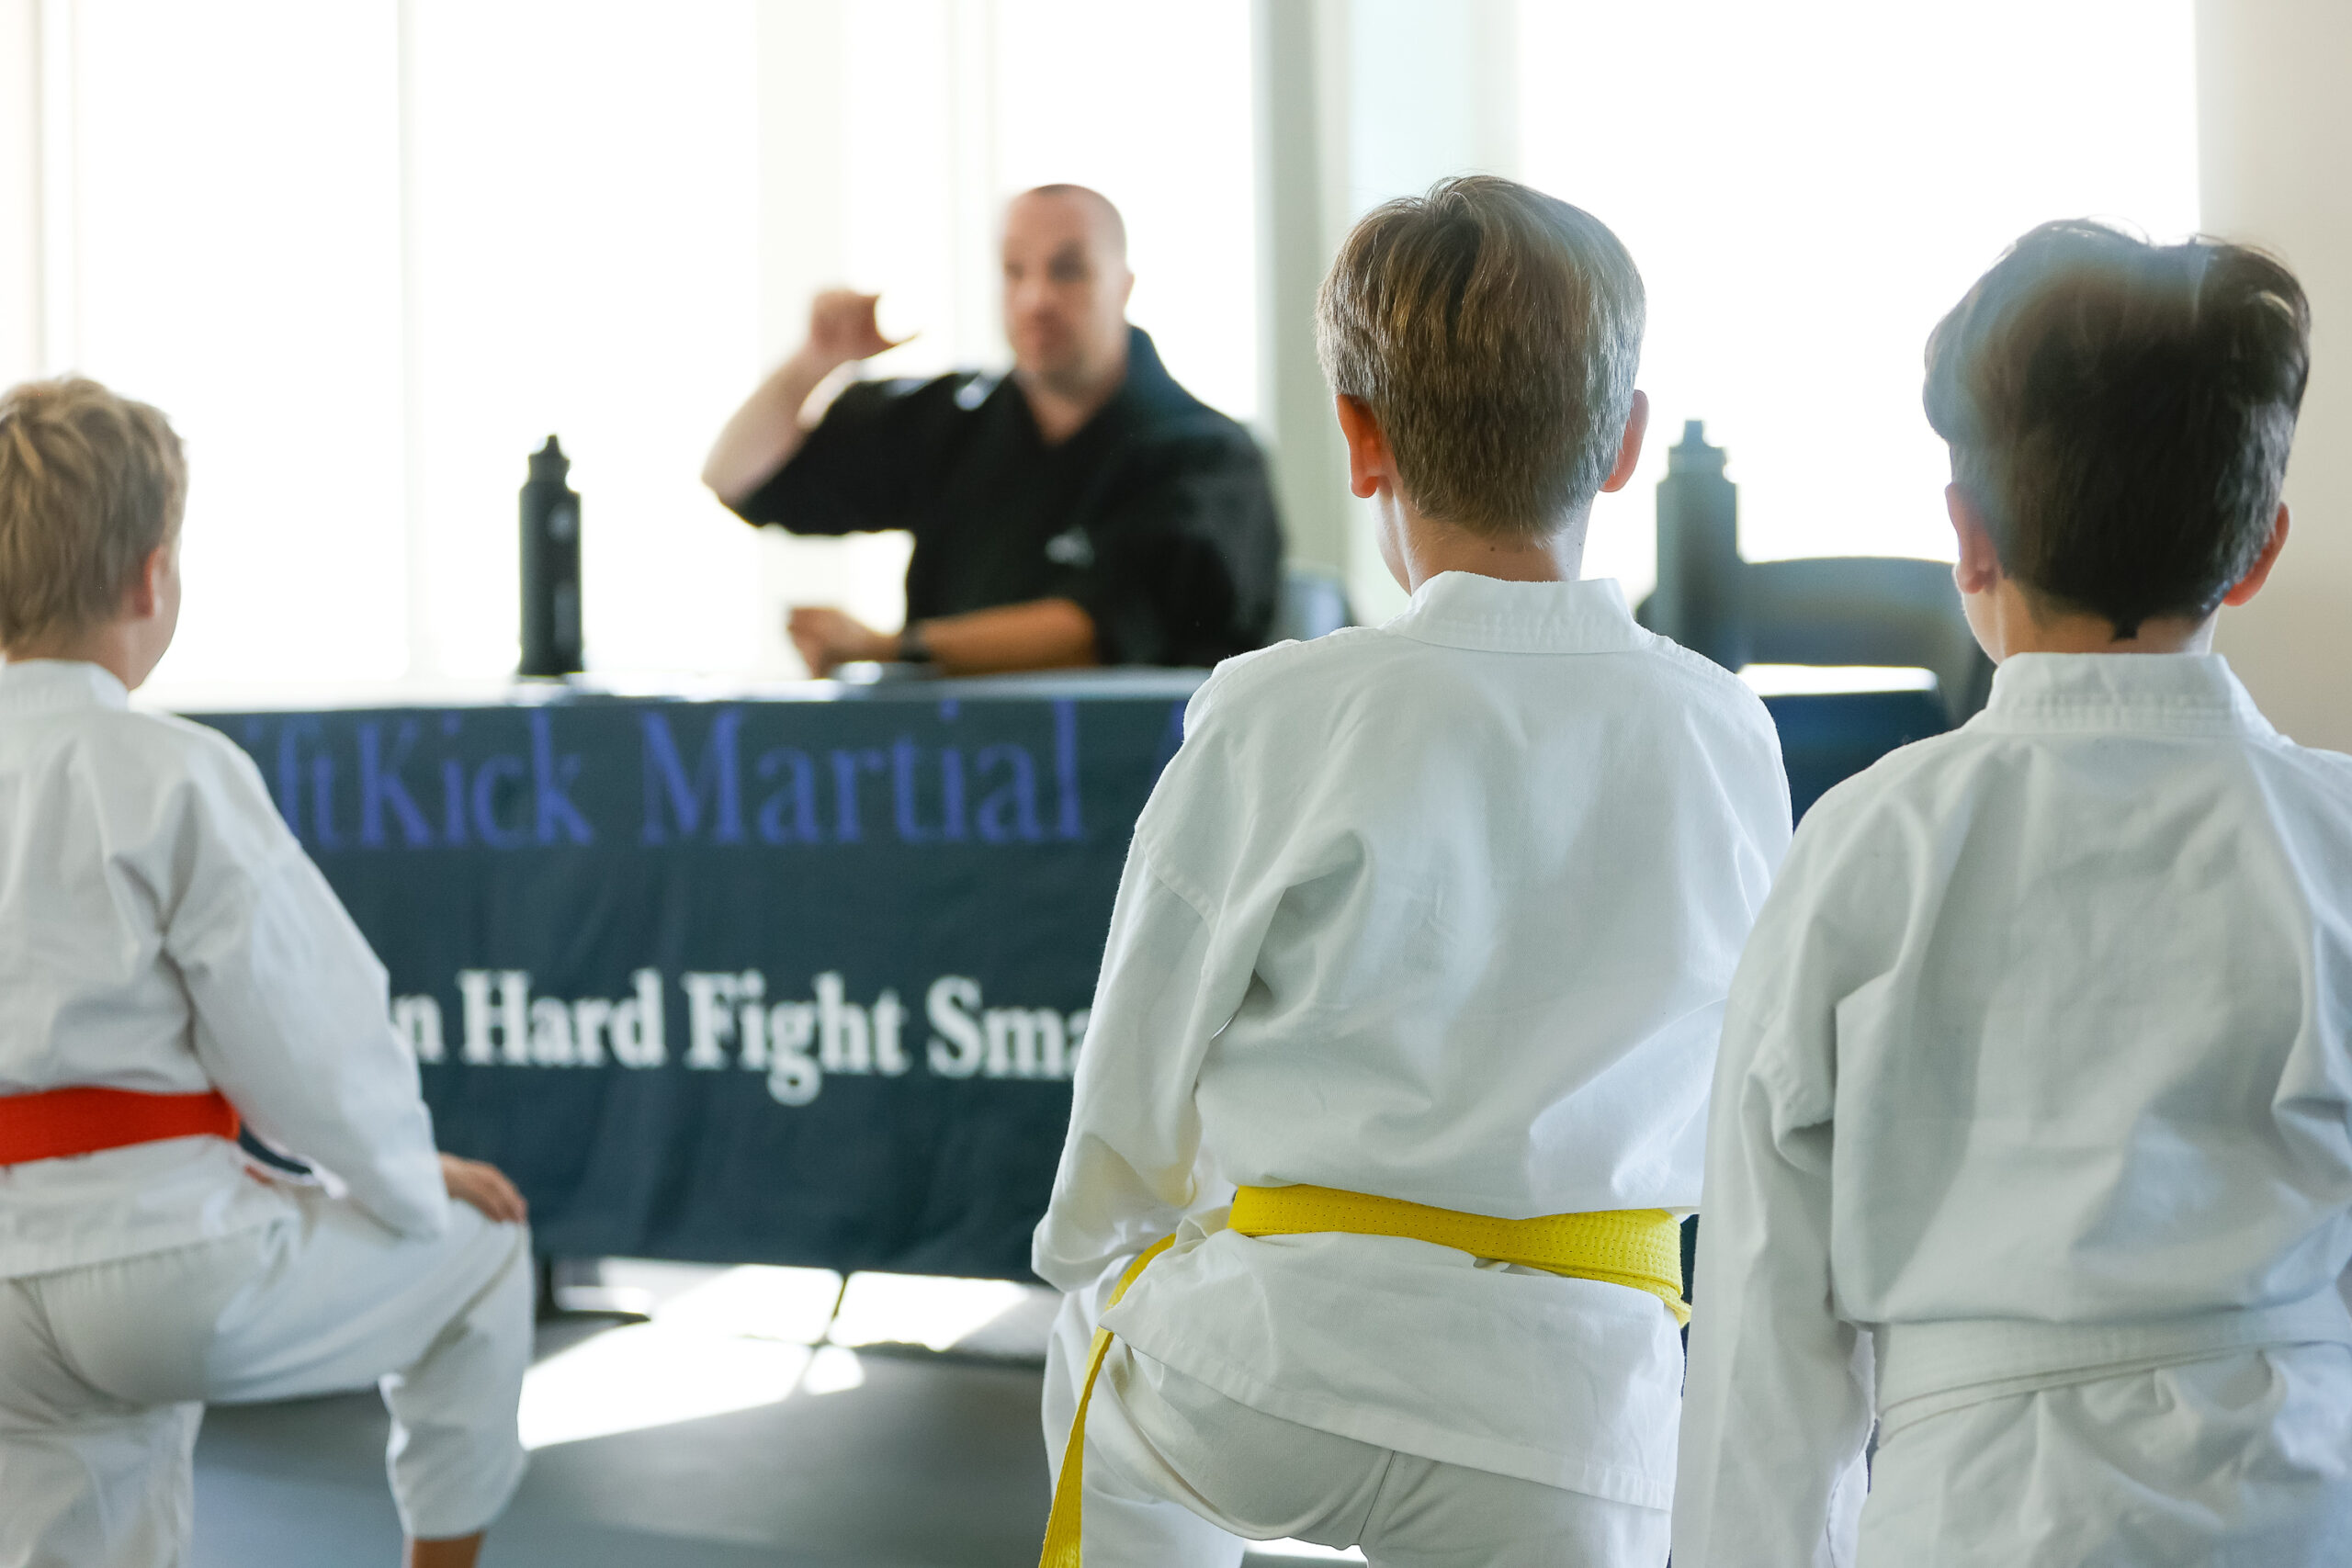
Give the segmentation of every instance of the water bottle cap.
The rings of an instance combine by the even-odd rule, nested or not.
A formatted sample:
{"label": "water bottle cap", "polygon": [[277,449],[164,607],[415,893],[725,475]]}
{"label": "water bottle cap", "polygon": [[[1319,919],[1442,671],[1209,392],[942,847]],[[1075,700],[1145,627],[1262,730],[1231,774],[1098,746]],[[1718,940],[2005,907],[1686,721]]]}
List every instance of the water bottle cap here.
{"label": "water bottle cap", "polygon": [[1720,473],[1725,466],[1727,455],[1724,449],[1711,446],[1705,439],[1703,420],[1686,420],[1682,440],[1669,449],[1668,474],[1709,470]]}

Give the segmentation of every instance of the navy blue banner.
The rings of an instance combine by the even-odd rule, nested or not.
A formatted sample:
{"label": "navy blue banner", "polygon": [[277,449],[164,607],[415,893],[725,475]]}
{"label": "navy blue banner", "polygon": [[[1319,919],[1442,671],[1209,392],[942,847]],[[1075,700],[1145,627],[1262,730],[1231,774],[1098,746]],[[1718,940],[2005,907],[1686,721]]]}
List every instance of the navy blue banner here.
{"label": "navy blue banner", "polygon": [[589,699],[519,707],[206,716],[254,755],[277,801],[390,971],[395,1020],[415,1050],[444,1147],[500,1163],[529,1196],[543,1250],[1020,1277],[1061,1142],[1072,1072],[1129,829],[1181,730],[1181,684],[1174,695],[709,703]]}
{"label": "navy blue banner", "polygon": [[[706,702],[569,697],[535,705],[201,716],[248,750],[294,828],[390,971],[395,1021],[416,1054],[444,1147],[500,1164],[527,1194],[543,1251],[1025,1278],[1028,1236],[1049,1191],[1112,904],[1133,821],[1180,738],[1185,676],[1083,686],[989,682],[885,690],[853,700]],[[1799,805],[1897,742],[1942,727],[1922,694],[1775,700]]]}

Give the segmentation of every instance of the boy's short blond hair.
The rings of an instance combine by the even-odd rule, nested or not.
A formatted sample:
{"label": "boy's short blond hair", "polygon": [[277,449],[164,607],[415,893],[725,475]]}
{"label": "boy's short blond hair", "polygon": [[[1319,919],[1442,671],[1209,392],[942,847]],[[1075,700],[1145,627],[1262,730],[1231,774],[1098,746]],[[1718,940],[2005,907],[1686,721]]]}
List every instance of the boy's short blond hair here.
{"label": "boy's short blond hair", "polygon": [[0,648],[15,648],[29,637],[85,628],[110,620],[153,551],[169,539],[180,524],[186,495],[186,469],[181,443],[164,414],[152,406],[119,397],[93,379],[68,378],[22,383],[0,396]]}
{"label": "boy's short blond hair", "polygon": [[1645,288],[1631,256],[1611,231],[1589,213],[1529,187],[1497,176],[1471,175],[1442,181],[1423,197],[1395,199],[1369,212],[1348,236],[1321,288],[1317,309],[1318,355],[1332,388],[1369,407],[1393,449],[1403,497],[1419,514],[1495,538],[1546,536],[1593,499],[1615,465],[1633,398],[1645,310]]}

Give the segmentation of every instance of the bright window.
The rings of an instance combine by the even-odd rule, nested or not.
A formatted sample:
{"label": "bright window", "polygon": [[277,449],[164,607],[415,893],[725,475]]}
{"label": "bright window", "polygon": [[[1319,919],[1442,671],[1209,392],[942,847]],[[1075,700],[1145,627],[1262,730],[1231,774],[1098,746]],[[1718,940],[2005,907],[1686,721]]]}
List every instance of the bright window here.
{"label": "bright window", "polygon": [[1256,206],[1251,17],[1249,0],[1203,0],[1182,6],[1106,6],[1091,0],[1001,0],[989,7],[936,0],[864,0],[850,9],[849,254],[854,282],[882,294],[885,330],[921,336],[875,364],[872,374],[928,374],[960,365],[1002,366],[1008,357],[1001,332],[997,239],[1002,207],[1010,197],[1039,184],[1067,182],[1097,187],[1123,211],[1136,282],[1130,318],[1153,334],[1173,375],[1203,400],[1244,421],[1257,413]]}
{"label": "bright window", "polygon": [[590,664],[601,672],[781,672],[774,597],[832,598],[881,620],[895,616],[903,540],[809,547],[786,567],[698,486],[700,459],[724,417],[758,378],[763,266],[802,240],[801,213],[763,215],[763,157],[839,157],[842,210],[806,213],[806,251],[843,257],[842,280],[886,293],[886,321],[922,335],[872,370],[910,375],[1005,361],[998,311],[996,226],[1010,194],[1054,179],[1097,185],[1129,220],[1136,321],[1155,331],[1179,378],[1244,419],[1258,403],[1250,3],[1108,8],[1070,0],[861,0],[838,11],[839,55],[789,62],[839,76],[844,125],[835,147],[763,146],[761,105],[763,27],[801,27],[815,14],[721,0],[659,11],[542,0],[354,0],[328,7],[282,0],[52,0],[42,134],[70,141],[70,189],[44,201],[44,234],[67,272],[50,282],[51,370],[76,367],[166,409],[187,438],[193,469],[185,629],[155,683],[160,699],[210,700],[259,688],[497,679],[516,658],[515,493],[532,449],[560,434],[584,500],[584,592]]}
{"label": "bright window", "polygon": [[529,453],[554,433],[574,461],[571,483],[582,494],[582,604],[591,665],[601,671],[727,671],[748,667],[763,628],[752,532],[725,514],[697,481],[702,458],[718,427],[757,373],[754,350],[759,253],[756,69],[751,0],[709,0],[652,11],[541,0],[411,0],[410,233],[420,565],[432,609],[419,629],[418,663],[450,674],[493,675],[514,669],[517,615],[517,495]]}
{"label": "bright window", "polygon": [[51,195],[51,255],[73,265],[70,294],[52,316],[71,334],[52,356],[166,411],[186,441],[192,479],[182,548],[187,609],[164,679],[193,671],[222,678],[365,681],[400,676],[406,655],[396,26],[391,3],[310,6],[292,0],[182,6],[120,0],[51,8],[71,23],[71,47],[51,55],[68,69],[49,82],[50,131],[72,148],[73,188]]}
{"label": "bright window", "polygon": [[755,372],[759,220],[756,54],[752,0],[717,0],[661,13],[531,0],[353,0],[335,6],[248,0],[185,6],[130,0],[77,0],[46,8],[69,29],[50,56],[46,134],[71,138],[72,189],[42,216],[68,231],[71,337],[50,355],[164,408],[187,438],[191,466],[183,632],[155,682],[163,700],[261,688],[500,676],[516,660],[516,496],[529,451],[560,434],[584,499],[583,581],[591,663],[605,671],[729,671],[749,667],[763,633],[753,540],[697,484],[702,452]]}
{"label": "bright window", "polygon": [[1649,290],[1649,326],[1642,378],[1655,407],[1648,455],[1634,484],[1597,506],[1587,569],[1644,589],[1654,578],[1654,488],[1685,419],[1703,419],[1740,486],[1742,547],[1752,558],[1841,554],[1951,556],[1941,498],[1947,459],[1920,411],[1922,350],[1929,329],[2009,242],[2038,220],[2084,215],[2122,218],[2159,239],[2177,239],[2197,225],[2192,17],[2188,0],[1972,0],[1968,5],[1891,6],[1873,0],[1698,0],[1672,6],[1525,4],[1521,12],[1522,165],[1526,178],[1610,222],[1632,250]]}

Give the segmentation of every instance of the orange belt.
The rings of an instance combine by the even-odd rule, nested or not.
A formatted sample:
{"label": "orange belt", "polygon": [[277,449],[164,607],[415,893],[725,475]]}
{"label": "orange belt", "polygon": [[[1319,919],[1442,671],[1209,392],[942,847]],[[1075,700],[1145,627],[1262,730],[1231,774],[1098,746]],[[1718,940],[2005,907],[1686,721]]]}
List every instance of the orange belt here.
{"label": "orange belt", "polygon": [[0,1167],[85,1154],[139,1144],[189,1136],[210,1135],[234,1141],[240,1133],[240,1119],[228,1100],[216,1090],[189,1094],[156,1094],[107,1088],[79,1087],[0,1097]]}

